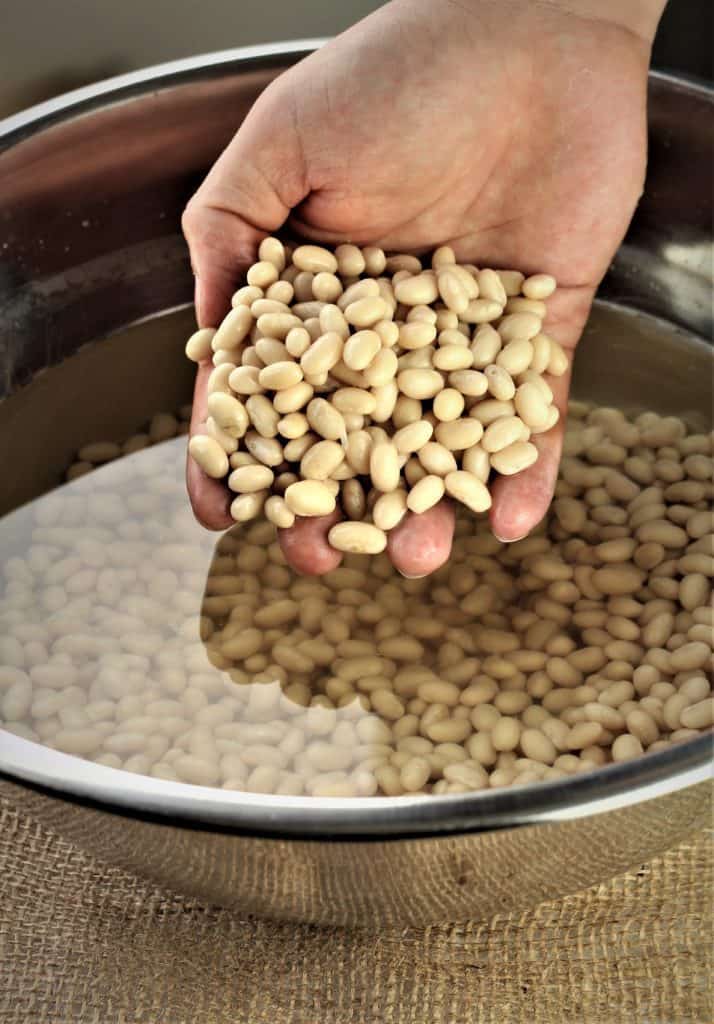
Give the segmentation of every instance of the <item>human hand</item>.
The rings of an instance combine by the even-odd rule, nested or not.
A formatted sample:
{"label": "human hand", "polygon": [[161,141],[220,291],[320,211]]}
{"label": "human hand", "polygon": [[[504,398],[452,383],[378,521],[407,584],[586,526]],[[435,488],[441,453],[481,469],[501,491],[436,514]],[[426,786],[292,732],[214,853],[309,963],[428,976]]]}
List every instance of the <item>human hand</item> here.
{"label": "human hand", "polygon": [[[395,0],[280,76],[263,94],[188,206],[183,220],[196,276],[196,306],[199,326],[217,325],[227,310],[239,276],[255,258],[259,240],[286,223],[301,237],[332,243],[375,244],[392,251],[421,251],[450,243],[460,261],[553,274],[560,288],[549,304],[548,331],[572,355],[596,289],[626,229],[642,187],[646,159],[645,110],[649,47],[663,3],[659,0],[575,0],[547,3],[465,0],[460,4],[427,0]],[[508,542],[527,534],[545,514],[554,488],[561,448],[568,375],[551,383],[562,419],[551,431],[533,438],[540,456],[531,468],[493,484],[492,529]],[[453,529],[453,511],[446,503],[419,516],[410,513],[389,536],[389,555],[404,575],[425,575],[447,560]],[[342,558],[326,543],[330,520],[300,520],[280,536],[288,561],[304,572],[326,572]],[[218,530],[231,524],[228,492],[189,459],[187,484],[197,518]],[[205,419],[208,365],[199,367],[195,389],[193,432]]]}

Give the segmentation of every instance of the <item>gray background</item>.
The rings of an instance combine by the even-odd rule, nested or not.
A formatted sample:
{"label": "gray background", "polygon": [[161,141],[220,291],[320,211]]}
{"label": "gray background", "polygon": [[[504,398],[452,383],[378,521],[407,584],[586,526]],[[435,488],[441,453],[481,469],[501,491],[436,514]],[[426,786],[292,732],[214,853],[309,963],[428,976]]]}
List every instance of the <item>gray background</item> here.
{"label": "gray background", "polygon": [[[175,58],[252,43],[334,34],[382,4],[375,0],[152,0],[0,0],[2,31],[0,35],[0,117],[64,91],[104,77]],[[654,66],[683,70],[707,79],[712,77],[713,0],[670,0],[655,46]]]}

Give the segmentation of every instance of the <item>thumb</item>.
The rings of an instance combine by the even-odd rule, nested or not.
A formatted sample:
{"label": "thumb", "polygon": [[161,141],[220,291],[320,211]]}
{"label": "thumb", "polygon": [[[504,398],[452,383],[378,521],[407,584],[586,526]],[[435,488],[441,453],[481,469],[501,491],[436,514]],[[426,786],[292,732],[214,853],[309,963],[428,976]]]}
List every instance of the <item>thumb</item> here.
{"label": "thumb", "polygon": [[258,243],[265,235],[278,229],[286,220],[292,207],[298,204],[307,194],[306,179],[289,89],[278,87],[279,79],[261,95],[238,131],[187,205],[182,218],[182,227],[189,247],[192,267],[196,278],[195,297],[198,326],[217,326],[227,311],[239,276],[255,259]]}

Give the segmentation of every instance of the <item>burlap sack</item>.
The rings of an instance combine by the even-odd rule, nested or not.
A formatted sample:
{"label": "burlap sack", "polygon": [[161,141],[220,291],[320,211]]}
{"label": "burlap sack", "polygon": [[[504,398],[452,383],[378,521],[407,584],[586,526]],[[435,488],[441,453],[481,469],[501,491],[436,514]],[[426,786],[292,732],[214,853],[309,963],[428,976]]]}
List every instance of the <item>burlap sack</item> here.
{"label": "burlap sack", "polygon": [[453,1024],[710,1024],[712,1017],[712,835],[705,832],[627,876],[518,916],[500,916],[487,925],[441,926],[419,931],[369,933],[260,921],[157,889],[139,879],[95,861],[30,819],[4,795],[0,782],[0,1024]]}

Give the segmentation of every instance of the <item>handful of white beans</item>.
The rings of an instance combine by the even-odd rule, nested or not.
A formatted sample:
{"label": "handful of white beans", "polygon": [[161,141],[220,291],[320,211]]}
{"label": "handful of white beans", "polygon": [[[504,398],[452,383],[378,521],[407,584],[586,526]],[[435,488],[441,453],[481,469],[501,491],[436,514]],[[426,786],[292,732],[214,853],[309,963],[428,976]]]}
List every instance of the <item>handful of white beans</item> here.
{"label": "handful of white beans", "polygon": [[456,793],[557,779],[664,749],[710,730],[714,721],[712,677],[714,542],[712,434],[693,431],[681,419],[647,412],[634,417],[572,401],[555,501],[533,536],[505,545],[492,536],[485,516],[458,515],[451,561],[428,579],[405,580],[385,556],[346,555],[342,566],[320,578],[301,578],[288,568],[271,524],[262,519],[215,539],[195,523],[186,502],[181,442],[166,439],[186,431],[190,408],[155,416],[148,428],[120,444],[105,440],[83,446],[67,475],[70,485],[21,510],[28,537],[0,567],[0,728],[100,764],[163,779],[261,793],[349,796]]}
{"label": "handful of white beans", "polygon": [[448,495],[478,513],[490,508],[490,473],[515,474],[536,462],[539,453],[530,438],[554,427],[559,415],[546,377],[565,374],[569,361],[559,344],[542,330],[547,300],[557,287],[553,277],[487,269],[457,263],[450,247],[436,249],[426,270],[414,255],[387,255],[380,249],[341,245],[333,252],[313,244],[290,249],[271,236],[261,243],[258,260],[247,273],[247,284],[234,294],[231,311],[216,330],[205,328],[193,333],[185,348],[189,359],[214,363],[208,383],[208,416],[204,432],[191,438],[189,452],[209,477],[226,479],[235,496],[230,514],[241,523],[264,513],[277,527],[289,527],[297,516],[329,515],[340,501],[348,520],[333,527],[328,538],[336,549],[376,555],[386,547],[386,532],[396,527],[408,510],[423,513]]}

